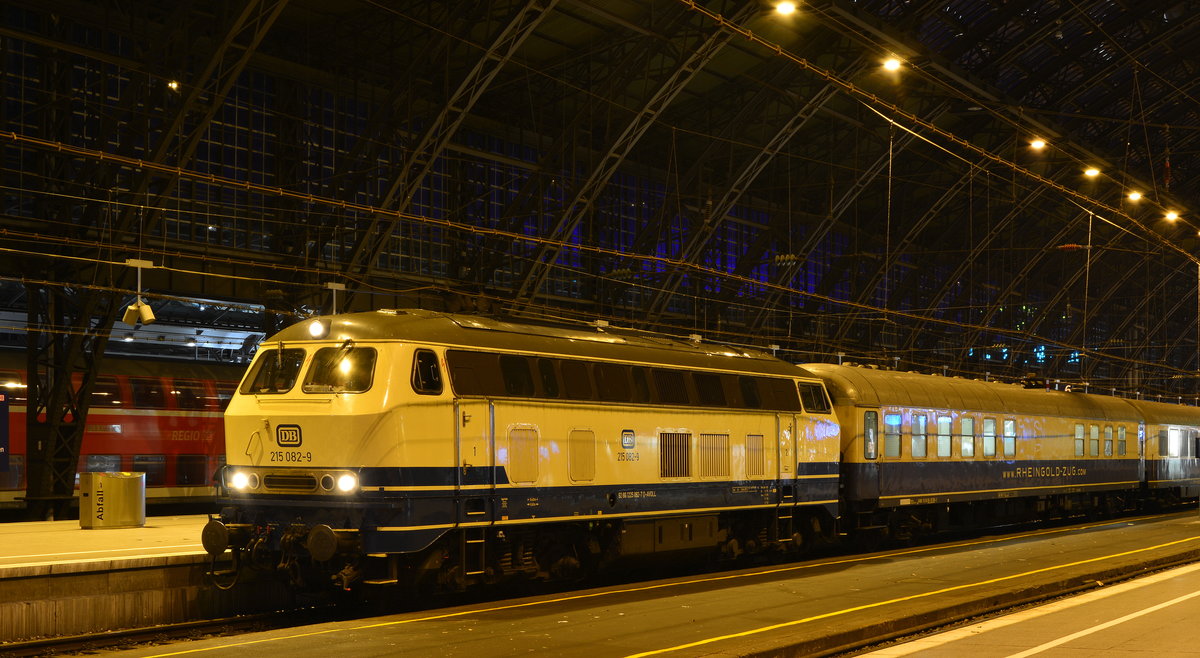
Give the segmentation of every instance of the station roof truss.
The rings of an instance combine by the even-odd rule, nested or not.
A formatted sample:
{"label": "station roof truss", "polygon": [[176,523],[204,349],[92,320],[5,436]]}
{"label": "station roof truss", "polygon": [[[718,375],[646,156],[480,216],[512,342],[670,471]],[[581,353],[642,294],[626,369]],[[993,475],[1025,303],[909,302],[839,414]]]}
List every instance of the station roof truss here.
{"label": "station roof truss", "polygon": [[[146,327],[121,325],[120,312],[140,297],[162,309],[179,357],[198,352],[194,328],[214,329],[213,358],[238,359],[273,328],[310,313],[412,307],[571,322],[589,321],[767,347],[796,362],[844,359],[910,369],[1016,378],[1027,373],[1150,398],[1196,400],[1200,367],[1200,179],[1196,143],[1200,16],[1185,2],[1001,0],[813,0],[784,15],[773,3],[726,0],[512,0],[408,1],[228,0],[224,2],[15,0],[0,8],[0,78],[4,85],[0,313],[9,325],[46,286],[89,287],[71,321],[127,341]],[[140,289],[128,259],[149,260]],[[42,331],[79,330],[44,317]]]}

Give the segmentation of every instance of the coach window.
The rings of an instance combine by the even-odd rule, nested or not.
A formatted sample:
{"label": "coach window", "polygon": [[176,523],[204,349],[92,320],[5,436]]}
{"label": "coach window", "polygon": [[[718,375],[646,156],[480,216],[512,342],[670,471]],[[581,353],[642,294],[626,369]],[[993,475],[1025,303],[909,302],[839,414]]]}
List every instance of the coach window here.
{"label": "coach window", "polygon": [[889,413],[884,415],[884,454],[885,458],[899,458],[901,455],[901,433],[902,415],[898,413]]}
{"label": "coach window", "polygon": [[[8,401],[13,405],[26,403],[27,399],[26,393],[27,389],[22,382],[23,378],[23,374],[19,374],[15,371],[0,371],[0,388],[4,388],[4,394],[8,396]],[[14,487],[0,487],[1,488],[16,488]],[[0,482],[4,482],[1,478]]]}
{"label": "coach window", "polygon": [[166,484],[166,459],[165,455],[134,455],[132,465],[134,472],[145,472],[145,484],[149,486],[161,486]]}
{"label": "coach window", "polygon": [[108,376],[99,376],[93,386],[91,397],[91,406],[93,409],[104,408],[114,408],[123,406],[123,401],[118,383],[115,378]]}
{"label": "coach window", "polygon": [[666,404],[690,404],[690,399],[682,371],[662,369],[653,369],[652,373],[656,390],[660,401]]}
{"label": "coach window", "polygon": [[726,401],[725,396],[719,376],[713,374],[696,372],[692,374],[699,398],[700,404],[704,406],[726,406]]}
{"label": "coach window", "polygon": [[917,414],[913,416],[911,446],[911,456],[914,458],[925,458],[927,455],[927,416],[924,414]]}
{"label": "coach window", "polygon": [[566,397],[577,400],[589,400],[593,397],[591,376],[586,361],[564,360],[561,364],[560,369],[563,379]]}
{"label": "coach window", "polygon": [[242,395],[275,394],[287,393],[294,387],[305,358],[305,349],[268,349],[261,352],[255,361],[251,371],[244,381],[241,390]]}
{"label": "coach window", "polygon": [[230,383],[222,382],[215,383],[216,402],[219,410],[224,411],[228,406],[232,398],[233,393],[236,389],[237,383],[235,382]]}
{"label": "coach window", "polygon": [[630,402],[631,394],[629,379],[629,366],[607,363],[598,363],[593,365],[593,373],[596,380],[598,398],[605,401]]}
{"label": "coach window", "polygon": [[176,379],[172,383],[170,395],[176,409],[189,410],[197,410],[206,409],[208,401],[205,396],[203,382]]}
{"label": "coach window", "polygon": [[506,395],[514,397],[531,397],[534,392],[534,383],[530,368],[529,359],[523,356],[513,355],[500,355],[499,362]]}
{"label": "coach window", "polygon": [[983,431],[982,435],[983,445],[982,452],[984,457],[996,457],[996,420],[993,418],[983,418]]}
{"label": "coach window", "polygon": [[1103,453],[1105,457],[1113,457],[1113,427],[1109,425],[1104,427],[1104,436]]}
{"label": "coach window", "polygon": [[412,387],[416,393],[424,395],[436,395],[441,393],[443,388],[439,365],[436,353],[431,350],[420,349],[415,351],[412,378]]}
{"label": "coach window", "polygon": [[554,360],[545,358],[537,358],[537,365],[538,374],[541,384],[543,397],[554,398],[558,398],[560,394],[560,389]]}
{"label": "coach window", "polygon": [[1090,434],[1089,437],[1089,456],[1094,457],[1099,457],[1099,426],[1094,424],[1089,427]]}
{"label": "coach window", "polygon": [[813,383],[798,383],[798,388],[805,411],[809,413],[814,413],[827,414],[832,412],[832,406],[824,387],[819,384]]}
{"label": "coach window", "polygon": [[875,460],[878,454],[878,411],[866,411],[864,414],[863,429],[864,443],[864,459]]}
{"label": "coach window", "polygon": [[974,418],[966,417],[961,419],[961,456],[973,458],[975,453],[975,425]]}
{"label": "coach window", "polygon": [[85,472],[118,472],[122,471],[121,455],[110,455],[98,454],[96,455],[87,455],[85,458]]}
{"label": "coach window", "polygon": [[1117,426],[1117,456],[1124,456],[1127,454],[1126,435],[1126,428],[1123,426]]}
{"label": "coach window", "polygon": [[756,378],[749,376],[739,376],[738,380],[744,406],[751,409],[758,409],[762,408],[762,401],[759,392]]}
{"label": "coach window", "polygon": [[140,408],[163,409],[167,408],[165,390],[160,380],[156,378],[129,378],[132,395],[133,407]]}
{"label": "coach window", "polygon": [[640,403],[649,403],[653,401],[651,396],[647,368],[639,366],[633,366],[630,370],[632,385],[632,401]]}
{"label": "coach window", "polygon": [[770,389],[770,397],[772,401],[771,408],[781,411],[789,411],[802,412],[803,410],[797,389],[792,380],[779,378],[765,378],[761,381]]}
{"label": "coach window", "polygon": [[1005,419],[1003,422],[1003,452],[1005,457],[1014,457],[1016,445],[1016,431],[1014,419]]}
{"label": "coach window", "polygon": [[1082,457],[1085,453],[1085,429],[1082,423],[1075,423],[1074,442],[1074,453],[1076,457]]}
{"label": "coach window", "polygon": [[951,435],[952,419],[948,416],[938,416],[937,421],[937,456],[940,458],[948,458],[952,456],[952,433]]}
{"label": "coach window", "polygon": [[176,484],[181,485],[203,486],[208,484],[207,479],[207,455],[188,455],[176,455],[175,462]]}
{"label": "coach window", "polygon": [[357,347],[348,340],[338,347],[327,347],[317,350],[307,373],[302,389],[306,393],[363,393],[371,387],[377,352],[374,348]]}
{"label": "coach window", "polygon": [[26,485],[24,477],[25,469],[24,455],[12,454],[9,457],[9,467],[7,471],[0,471],[0,489],[23,489]]}
{"label": "coach window", "polygon": [[1168,428],[1168,456],[1173,457],[1179,457],[1182,453],[1181,449],[1182,443],[1182,434],[1180,428]]}

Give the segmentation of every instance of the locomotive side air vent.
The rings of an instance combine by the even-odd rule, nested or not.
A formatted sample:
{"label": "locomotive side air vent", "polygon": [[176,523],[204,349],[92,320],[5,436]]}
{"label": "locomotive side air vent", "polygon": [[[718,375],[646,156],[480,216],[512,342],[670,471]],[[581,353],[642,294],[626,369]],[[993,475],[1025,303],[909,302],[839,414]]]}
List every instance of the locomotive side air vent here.
{"label": "locomotive side air vent", "polygon": [[307,492],[316,491],[317,483],[315,476],[304,474],[268,474],[263,477],[263,481],[267,490],[272,491]]}

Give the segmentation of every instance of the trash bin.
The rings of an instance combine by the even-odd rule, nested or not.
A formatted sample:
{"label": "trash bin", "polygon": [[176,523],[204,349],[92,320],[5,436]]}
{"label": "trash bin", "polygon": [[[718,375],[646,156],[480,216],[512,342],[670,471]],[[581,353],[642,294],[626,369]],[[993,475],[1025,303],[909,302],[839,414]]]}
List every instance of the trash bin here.
{"label": "trash bin", "polygon": [[145,526],[145,472],[89,472],[80,474],[80,525],[82,529],[138,527]]}

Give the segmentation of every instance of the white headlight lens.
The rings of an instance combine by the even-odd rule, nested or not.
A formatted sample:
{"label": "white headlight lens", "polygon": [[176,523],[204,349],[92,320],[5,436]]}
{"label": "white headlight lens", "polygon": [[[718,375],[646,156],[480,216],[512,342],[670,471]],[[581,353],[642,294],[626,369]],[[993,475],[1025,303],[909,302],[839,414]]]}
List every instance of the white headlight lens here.
{"label": "white headlight lens", "polygon": [[318,339],[323,338],[328,330],[327,325],[319,319],[314,319],[309,323],[308,328],[311,337]]}
{"label": "white headlight lens", "polygon": [[356,475],[351,474],[344,474],[337,478],[337,486],[340,492],[351,492],[356,488],[358,484]]}
{"label": "white headlight lens", "polygon": [[230,479],[229,484],[235,489],[242,491],[248,487],[249,483],[249,478],[247,474],[239,471],[234,473]]}

